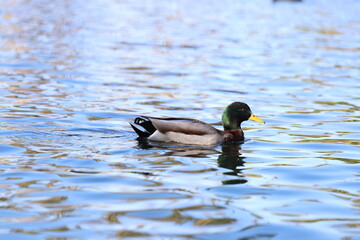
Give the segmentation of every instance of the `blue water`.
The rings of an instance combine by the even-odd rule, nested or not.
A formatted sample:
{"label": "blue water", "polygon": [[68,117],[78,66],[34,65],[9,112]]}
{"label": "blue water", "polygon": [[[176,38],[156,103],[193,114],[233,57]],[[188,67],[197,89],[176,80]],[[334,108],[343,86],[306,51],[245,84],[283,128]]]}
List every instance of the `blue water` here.
{"label": "blue water", "polygon": [[[7,239],[287,239],[360,239],[359,147],[360,143],[360,1],[305,0],[296,3],[265,0],[243,1],[118,1],[114,0],[88,1],[1,0],[0,12],[0,239]],[[266,125],[253,122],[243,123],[246,141],[242,144],[227,144],[215,146],[198,146],[138,141],[128,122],[138,115],[193,117],[212,124],[221,129],[220,117],[225,106],[234,101],[247,102],[254,113],[266,121]]]}

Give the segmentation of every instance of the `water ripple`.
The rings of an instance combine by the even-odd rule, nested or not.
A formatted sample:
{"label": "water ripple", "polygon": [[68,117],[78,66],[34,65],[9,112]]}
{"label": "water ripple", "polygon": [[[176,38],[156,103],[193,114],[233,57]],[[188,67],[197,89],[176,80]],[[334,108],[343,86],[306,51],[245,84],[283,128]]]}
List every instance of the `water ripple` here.
{"label": "water ripple", "polygon": [[[186,1],[176,2],[95,0],[84,5],[81,1],[12,1],[4,0],[0,12],[0,233],[0,239],[102,239],[125,238],[152,239],[296,239],[356,239],[359,234],[359,143],[360,135],[359,60],[359,2],[354,0],[334,1],[247,1]],[[229,144],[207,147],[145,141],[137,138],[128,123],[139,115],[191,117],[211,123],[220,129],[222,109],[232,101],[247,101],[255,114],[266,120],[264,126],[249,121],[242,123],[246,140],[243,144]]]}

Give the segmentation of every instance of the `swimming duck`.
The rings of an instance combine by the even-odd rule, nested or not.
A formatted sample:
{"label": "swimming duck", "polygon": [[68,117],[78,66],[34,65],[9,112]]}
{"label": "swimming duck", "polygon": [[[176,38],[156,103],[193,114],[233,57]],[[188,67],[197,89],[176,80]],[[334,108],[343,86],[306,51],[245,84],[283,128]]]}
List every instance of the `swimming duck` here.
{"label": "swimming duck", "polygon": [[149,140],[171,142],[177,142],[187,144],[212,145],[227,142],[240,141],[244,141],[244,134],[241,128],[241,123],[247,120],[251,120],[262,123],[266,123],[263,120],[253,115],[250,108],[246,103],[240,102],[234,102],[226,107],[222,115],[222,122],[224,129],[224,131],[219,130],[208,124],[199,120],[188,118],[162,118],[142,116],[136,118],[133,123],[129,122],[134,131],[141,137],[148,138]]}

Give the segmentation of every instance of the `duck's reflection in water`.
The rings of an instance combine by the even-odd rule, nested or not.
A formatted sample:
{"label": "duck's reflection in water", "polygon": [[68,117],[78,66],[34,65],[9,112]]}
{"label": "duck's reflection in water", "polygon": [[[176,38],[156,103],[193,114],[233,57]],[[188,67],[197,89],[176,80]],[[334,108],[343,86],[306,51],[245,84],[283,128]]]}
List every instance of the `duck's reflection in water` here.
{"label": "duck's reflection in water", "polygon": [[216,154],[220,154],[222,152],[220,152],[213,147],[208,147],[192,145],[183,145],[185,144],[171,142],[171,143],[151,141],[142,138],[138,138],[138,148],[146,150],[151,149],[155,149],[166,150],[165,152],[160,155],[165,156],[176,156],[185,157],[202,158],[206,158],[210,155]]}
{"label": "duck's reflection in water", "polygon": [[226,175],[231,175],[237,177],[234,179],[222,181],[223,184],[240,184],[248,182],[242,175],[241,171],[244,164],[244,159],[246,158],[241,156],[241,143],[225,143],[221,145],[221,151],[220,151],[213,147],[196,146],[192,145],[188,145],[173,143],[170,144],[168,143],[149,141],[146,139],[138,138],[138,147],[145,150],[154,148],[155,149],[167,150],[161,156],[178,156],[182,157],[203,158],[208,158],[210,155],[219,154],[217,161],[219,167],[231,170],[223,173]]}
{"label": "duck's reflection in water", "polygon": [[232,175],[240,177],[235,179],[223,181],[223,184],[239,184],[246,183],[247,181],[242,175],[241,170],[242,172],[242,168],[244,165],[244,161],[245,157],[242,157],[240,152],[241,148],[241,144],[239,143],[228,143],[222,145],[222,153],[219,155],[218,160],[218,166],[224,168],[231,170],[231,171],[223,173],[227,175]]}

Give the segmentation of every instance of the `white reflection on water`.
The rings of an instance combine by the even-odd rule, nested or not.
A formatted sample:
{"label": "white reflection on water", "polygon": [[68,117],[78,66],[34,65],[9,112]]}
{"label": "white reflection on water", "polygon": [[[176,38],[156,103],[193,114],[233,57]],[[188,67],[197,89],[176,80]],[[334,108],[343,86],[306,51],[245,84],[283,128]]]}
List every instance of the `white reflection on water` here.
{"label": "white reflection on water", "polygon": [[[274,4],[270,1],[183,1],[179,2],[137,1],[93,1],[85,4],[79,1],[19,1],[1,1],[0,20],[0,179],[0,233],[3,238],[51,238],[100,239],[121,237],[187,239],[294,239],[298,238],[325,239],[356,238],[359,233],[359,189],[359,92],[359,2],[347,0],[338,3],[328,0]],[[205,147],[155,143],[138,141],[127,123],[137,115],[194,117],[221,127],[220,116],[224,106],[234,101],[246,101],[256,114],[265,119],[267,124],[260,127],[249,122],[244,123],[246,142],[241,144]]]}

